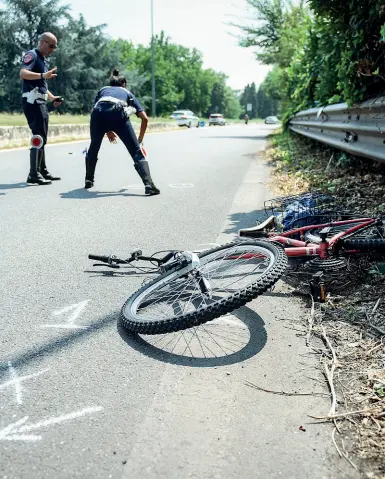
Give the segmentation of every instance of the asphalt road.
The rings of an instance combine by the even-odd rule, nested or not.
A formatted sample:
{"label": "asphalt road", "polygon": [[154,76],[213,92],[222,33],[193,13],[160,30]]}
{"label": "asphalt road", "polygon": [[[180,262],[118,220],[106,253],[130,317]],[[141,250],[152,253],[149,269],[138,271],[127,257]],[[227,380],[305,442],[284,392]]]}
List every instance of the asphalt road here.
{"label": "asphalt road", "polygon": [[150,254],[165,249],[193,249],[232,238],[240,226],[251,225],[268,191],[266,186],[268,171],[255,154],[264,148],[271,127],[252,125],[235,127],[195,129],[148,135],[145,142],[155,183],[161,190],[161,196],[145,197],[140,181],[122,145],[103,144],[93,190],[84,191],[84,142],[47,147],[47,164],[52,173],[63,179],[49,186],[27,186],[28,150],[0,152],[0,316],[1,332],[0,355],[0,478],[29,478],[272,478],[285,477],[308,478],[350,477],[330,449],[330,430],[325,426],[309,426],[308,411],[326,413],[329,399],[314,397],[284,397],[257,391],[245,385],[247,379],[269,389],[326,392],[319,383],[305,378],[303,371],[311,367],[302,338],[282,320],[299,318],[301,307],[281,293],[267,295],[235,313],[210,323],[196,333],[189,332],[153,337],[133,337],[117,326],[119,311],[126,298],[141,285],[146,276],[93,268],[87,253],[127,255],[137,247]]}

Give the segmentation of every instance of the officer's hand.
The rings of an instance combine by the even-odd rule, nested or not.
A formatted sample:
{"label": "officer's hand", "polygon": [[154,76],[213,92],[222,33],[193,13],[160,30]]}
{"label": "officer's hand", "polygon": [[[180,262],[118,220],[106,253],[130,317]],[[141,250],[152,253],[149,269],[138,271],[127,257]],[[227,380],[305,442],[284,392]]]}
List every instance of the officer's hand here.
{"label": "officer's hand", "polygon": [[57,67],[55,67],[50,70],[44,73],[43,76],[44,79],[51,79],[57,77],[56,70],[57,72]]}
{"label": "officer's hand", "polygon": [[114,144],[117,143],[117,138],[116,134],[112,131],[108,131],[106,134],[111,144],[112,143]]}
{"label": "officer's hand", "polygon": [[55,97],[52,101],[54,107],[56,107],[56,108],[60,106],[64,100],[64,98],[60,97]]}

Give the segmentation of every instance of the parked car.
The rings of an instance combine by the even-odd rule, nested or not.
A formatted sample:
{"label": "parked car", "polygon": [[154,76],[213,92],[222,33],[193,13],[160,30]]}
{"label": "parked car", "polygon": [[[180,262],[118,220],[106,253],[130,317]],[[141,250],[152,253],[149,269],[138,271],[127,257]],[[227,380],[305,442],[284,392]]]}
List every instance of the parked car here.
{"label": "parked car", "polygon": [[275,116],[269,116],[265,118],[264,123],[267,124],[279,124],[280,122],[280,120]]}
{"label": "parked car", "polygon": [[191,111],[187,110],[176,110],[178,111],[174,111],[170,116],[170,118],[175,120],[179,117],[187,113],[192,113]]}
{"label": "parked car", "polygon": [[226,122],[226,121],[222,114],[210,114],[209,119],[209,126],[214,125],[216,125],[225,126]]}
{"label": "parked car", "polygon": [[191,110],[177,110],[179,111],[174,111],[170,117],[170,118],[175,119],[179,127],[180,126],[187,126],[188,128],[193,127],[199,127],[200,124],[199,119]]}

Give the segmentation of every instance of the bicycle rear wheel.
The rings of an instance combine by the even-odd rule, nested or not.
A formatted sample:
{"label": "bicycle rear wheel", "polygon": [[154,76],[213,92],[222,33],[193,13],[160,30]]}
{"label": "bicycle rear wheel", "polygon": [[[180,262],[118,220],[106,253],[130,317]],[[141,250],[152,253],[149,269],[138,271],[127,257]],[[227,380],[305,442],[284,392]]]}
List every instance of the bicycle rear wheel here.
{"label": "bicycle rear wheel", "polygon": [[240,307],[264,292],[276,283],[287,267],[287,257],[281,246],[265,241],[246,240],[236,243],[232,243],[202,252],[199,256],[201,265],[188,273],[179,271],[157,277],[133,294],[126,302],[121,311],[122,324],[128,330],[144,334],[158,334],[186,329],[209,321]]}
{"label": "bicycle rear wheel", "polygon": [[374,253],[385,254],[385,239],[381,238],[368,238],[364,239],[362,238],[358,238],[354,237],[341,241],[342,245],[345,249],[349,249],[356,250],[363,253]]}

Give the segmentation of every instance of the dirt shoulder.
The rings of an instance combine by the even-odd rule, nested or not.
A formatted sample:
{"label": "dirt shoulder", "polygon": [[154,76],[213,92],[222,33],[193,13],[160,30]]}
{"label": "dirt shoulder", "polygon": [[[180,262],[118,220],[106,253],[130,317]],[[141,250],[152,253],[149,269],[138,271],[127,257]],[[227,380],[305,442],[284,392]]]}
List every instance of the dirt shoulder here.
{"label": "dirt shoulder", "polygon": [[[330,439],[341,458],[345,459],[362,477],[385,479],[385,258],[362,259],[350,264],[350,273],[339,279],[345,283],[338,292],[329,292],[326,303],[314,303],[309,299],[305,300],[308,307],[307,341],[319,358],[319,368],[331,393],[330,409],[322,416],[313,416],[316,421],[333,423],[334,428]],[[359,159],[294,134],[278,133],[271,136],[265,159],[273,169],[272,189],[279,196],[298,194],[316,189],[331,194],[347,209],[364,217],[381,214],[385,211],[385,165],[365,159]],[[316,340],[322,340],[322,346],[317,345]]]}

